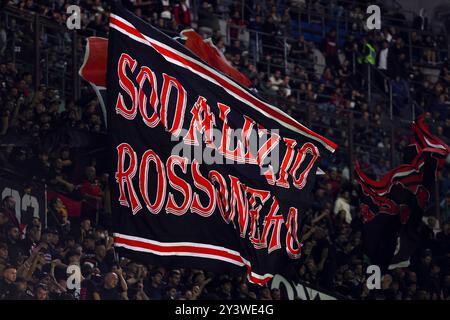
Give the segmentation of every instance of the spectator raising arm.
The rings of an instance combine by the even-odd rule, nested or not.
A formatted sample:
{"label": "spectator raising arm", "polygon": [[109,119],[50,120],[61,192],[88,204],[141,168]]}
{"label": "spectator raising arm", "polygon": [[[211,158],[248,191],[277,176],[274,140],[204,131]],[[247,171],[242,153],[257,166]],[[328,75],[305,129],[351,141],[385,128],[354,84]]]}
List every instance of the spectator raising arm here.
{"label": "spectator raising arm", "polygon": [[127,283],[124,278],[123,275],[123,271],[121,267],[118,267],[115,272],[118,276],[119,280],[120,283],[119,283],[122,290],[122,297],[124,300],[128,300],[128,294],[127,296],[128,287]]}

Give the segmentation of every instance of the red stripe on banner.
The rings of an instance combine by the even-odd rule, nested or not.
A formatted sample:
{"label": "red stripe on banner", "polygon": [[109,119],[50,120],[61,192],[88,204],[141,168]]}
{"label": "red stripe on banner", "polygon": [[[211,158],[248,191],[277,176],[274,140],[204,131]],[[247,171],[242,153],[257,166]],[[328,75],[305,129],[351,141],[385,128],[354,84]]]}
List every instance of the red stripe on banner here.
{"label": "red stripe on banner", "polygon": [[231,85],[229,81],[218,76],[214,73],[200,65],[195,64],[172,51],[171,51],[160,46],[154,42],[148,39],[134,27],[126,24],[123,22],[111,16],[110,17],[110,25],[122,29],[128,33],[147,42],[162,55],[183,64],[196,71],[213,79],[226,89],[242,97],[273,117],[301,131],[314,138],[328,147],[333,153],[337,146],[337,145],[324,137],[305,127],[293,119],[269,107],[249,93],[237,86]]}
{"label": "red stripe on banner", "polygon": [[252,272],[251,264],[243,259],[240,255],[233,254],[228,251],[215,248],[209,248],[201,247],[205,244],[199,244],[199,246],[183,245],[159,245],[155,243],[151,243],[134,239],[129,239],[116,235],[115,234],[114,239],[115,244],[121,244],[138,249],[145,249],[156,253],[154,254],[163,253],[172,253],[172,255],[176,255],[178,253],[189,255],[201,254],[205,255],[216,256],[207,258],[228,262],[225,260],[220,259],[221,257],[227,259],[234,261],[243,266],[247,266],[247,274],[249,281],[256,284],[263,285],[270,281],[273,276],[272,275],[263,277]]}

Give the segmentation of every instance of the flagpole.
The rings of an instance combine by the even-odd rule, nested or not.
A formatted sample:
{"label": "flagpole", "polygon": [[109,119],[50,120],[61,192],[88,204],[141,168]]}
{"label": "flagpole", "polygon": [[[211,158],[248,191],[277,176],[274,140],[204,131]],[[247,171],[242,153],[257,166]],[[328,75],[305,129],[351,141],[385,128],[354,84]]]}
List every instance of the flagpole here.
{"label": "flagpole", "polygon": [[435,198],[435,215],[439,222],[439,226],[440,226],[441,218],[440,211],[439,186],[439,177],[436,177],[435,182],[434,194]]}
{"label": "flagpole", "polygon": [[80,97],[80,87],[79,83],[78,66],[78,57],[77,46],[78,38],[77,31],[73,29],[72,38],[72,79],[74,87],[73,90],[72,96],[74,101],[77,101]]}
{"label": "flagpole", "polygon": [[48,212],[48,207],[47,203],[48,199],[47,192],[47,185],[48,184],[44,183],[44,204],[45,220],[45,224],[44,222],[45,228],[47,228],[47,224],[48,216],[47,218]]}
{"label": "flagpole", "polygon": [[354,152],[354,146],[353,131],[354,121],[353,116],[351,113],[350,116],[348,120],[348,129],[349,149],[349,165],[350,177],[350,181],[353,182],[354,178],[354,163],[355,159]]}

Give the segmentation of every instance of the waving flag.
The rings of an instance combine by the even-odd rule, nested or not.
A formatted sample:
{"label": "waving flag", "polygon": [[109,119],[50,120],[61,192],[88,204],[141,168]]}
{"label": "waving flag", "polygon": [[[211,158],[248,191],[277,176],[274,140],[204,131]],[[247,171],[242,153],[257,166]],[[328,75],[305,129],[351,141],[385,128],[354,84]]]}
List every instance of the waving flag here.
{"label": "waving flag", "polygon": [[88,37],[87,40],[85,55],[83,64],[79,71],[80,76],[85,80],[100,87],[106,88],[106,75],[107,59],[108,39],[100,37]]}
{"label": "waving flag", "polygon": [[[108,39],[100,37],[89,37],[87,40],[83,65],[80,67],[79,74],[83,79],[91,84],[98,98],[104,115],[106,115],[105,103],[106,99],[106,84]],[[206,40],[192,29],[188,29],[181,32],[182,38],[184,45],[207,64],[212,67],[230,77],[240,84],[248,88],[253,84],[247,77],[232,66],[229,63],[220,51],[213,44],[210,39]]]}
{"label": "waving flag", "polygon": [[408,162],[397,167],[386,174],[378,181],[373,180],[366,176],[357,162],[355,166],[357,180],[361,187],[361,203],[360,207],[364,221],[364,238],[365,250],[372,263],[379,265],[382,269],[409,266],[409,259],[416,249],[419,236],[419,228],[423,214],[430,202],[438,172],[442,167],[450,149],[442,140],[430,133],[429,127],[426,123],[427,119],[425,114],[417,119],[411,126],[412,132],[411,142],[406,151],[405,158]]}
{"label": "waving flag", "polygon": [[335,144],[304,126],[277,108],[267,103],[229,77],[211,67],[185,47],[119,6],[115,8],[110,16],[110,29],[108,45],[107,92],[108,133],[110,142],[114,237],[119,253],[154,264],[201,268],[230,273],[246,271],[249,281],[263,285],[301,256],[299,220],[309,205],[319,159],[336,149]]}
{"label": "waving flag", "polygon": [[79,70],[79,74],[85,81],[89,82],[97,96],[103,113],[105,126],[107,125],[106,112],[106,73],[107,59],[108,39],[99,37],[88,37],[87,41],[84,59],[83,63]]}
{"label": "waving flag", "polygon": [[185,46],[198,56],[201,59],[210,66],[220,71],[229,76],[234,80],[245,87],[250,88],[252,83],[245,75],[241,73],[230,64],[224,56],[219,50],[212,42],[210,39],[205,40],[202,36],[193,30],[189,29],[181,32],[182,38],[185,42]]}

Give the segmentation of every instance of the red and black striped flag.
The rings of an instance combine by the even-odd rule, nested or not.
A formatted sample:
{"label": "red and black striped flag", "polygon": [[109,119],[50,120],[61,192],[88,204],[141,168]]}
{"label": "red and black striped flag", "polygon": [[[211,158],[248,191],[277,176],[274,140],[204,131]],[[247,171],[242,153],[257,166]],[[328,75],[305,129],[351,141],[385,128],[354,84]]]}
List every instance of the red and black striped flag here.
{"label": "red and black striped flag", "polygon": [[220,272],[241,272],[245,268],[249,281],[264,285],[275,273],[279,273],[301,254],[299,219],[309,205],[319,159],[336,149],[335,144],[304,126],[288,115],[266,102],[225,74],[211,67],[180,43],[162,33],[121,7],[116,7],[110,16],[110,30],[108,42],[107,91],[107,114],[111,159],[112,194],[115,244],[122,254],[160,265],[202,268]]}
{"label": "red and black striped flag", "polygon": [[424,212],[430,204],[438,172],[442,167],[450,149],[444,142],[430,132],[429,127],[426,122],[430,120],[424,114],[411,124],[412,135],[410,144],[405,152],[405,163],[388,172],[378,181],[370,179],[361,169],[357,162],[355,166],[357,180],[361,187],[360,209],[364,220],[364,242],[365,252],[372,264],[378,265],[383,269],[409,265],[409,259],[416,249],[419,238],[419,229]]}

